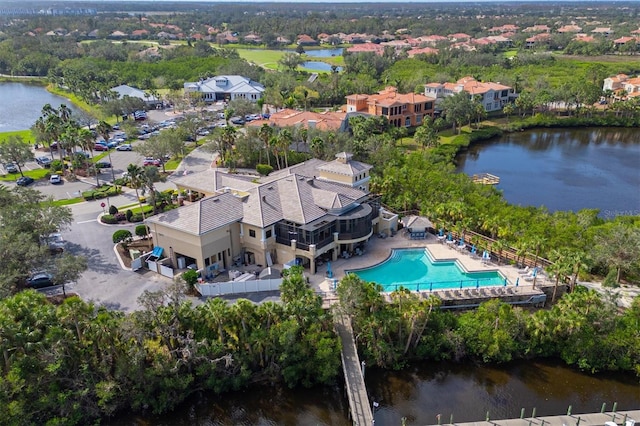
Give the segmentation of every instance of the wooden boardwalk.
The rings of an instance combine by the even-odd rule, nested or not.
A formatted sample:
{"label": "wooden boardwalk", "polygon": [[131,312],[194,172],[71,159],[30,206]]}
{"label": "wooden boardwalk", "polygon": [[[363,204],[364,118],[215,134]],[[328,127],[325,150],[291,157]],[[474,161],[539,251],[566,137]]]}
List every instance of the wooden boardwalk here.
{"label": "wooden boardwalk", "polygon": [[345,381],[346,390],[348,397],[350,409],[350,414],[354,425],[361,426],[369,426],[373,425],[373,414],[371,405],[370,405],[355,342],[349,316],[342,314],[335,314],[335,326],[342,343],[342,351],[341,355]]}
{"label": "wooden boardwalk", "polygon": [[475,183],[483,184],[488,185],[496,185],[500,183],[500,179],[498,176],[487,173],[483,173],[479,174],[474,174],[472,177],[472,181]]}
{"label": "wooden boardwalk", "polygon": [[497,420],[462,423],[455,423],[456,426],[578,426],[600,426],[605,425],[605,422],[612,422],[624,426],[626,421],[635,420],[637,425],[640,420],[640,410],[633,410],[629,411],[622,411],[601,413],[579,414],[555,416],[550,416],[530,418]]}

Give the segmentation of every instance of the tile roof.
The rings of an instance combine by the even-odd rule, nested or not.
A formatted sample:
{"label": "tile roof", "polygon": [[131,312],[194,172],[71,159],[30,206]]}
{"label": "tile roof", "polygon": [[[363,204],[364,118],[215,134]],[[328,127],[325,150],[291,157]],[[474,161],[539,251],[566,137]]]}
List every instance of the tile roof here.
{"label": "tile roof", "polygon": [[[320,113],[309,111],[300,111],[292,109],[284,109],[272,114],[268,120],[268,124],[279,127],[288,127],[301,126],[306,128],[313,127],[322,130],[340,130],[346,118],[346,113],[335,111],[328,111]],[[262,120],[257,120],[247,123],[249,127],[257,126],[260,127],[266,122]]]}
{"label": "tile roof", "polygon": [[196,202],[147,219],[146,223],[155,223],[195,235],[202,235],[221,227],[237,221],[241,220],[243,216],[242,202],[231,193],[223,193],[221,194],[205,198]]}

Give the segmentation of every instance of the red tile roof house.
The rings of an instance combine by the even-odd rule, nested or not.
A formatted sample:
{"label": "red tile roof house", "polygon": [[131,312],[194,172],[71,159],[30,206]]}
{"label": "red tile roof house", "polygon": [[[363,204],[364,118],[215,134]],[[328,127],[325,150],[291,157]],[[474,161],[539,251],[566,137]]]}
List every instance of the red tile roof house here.
{"label": "red tile roof house", "polygon": [[268,120],[257,120],[247,123],[247,127],[260,127],[265,123],[275,127],[294,127],[313,128],[324,131],[342,131],[346,130],[347,126],[346,118],[347,114],[343,112],[326,111],[321,113],[309,111],[300,111],[292,109],[283,109],[271,114]]}
{"label": "red tile roof house", "polygon": [[422,125],[424,115],[433,116],[435,103],[435,97],[432,97],[414,93],[402,94],[397,93],[397,88],[390,86],[375,94],[370,95],[364,94],[353,94],[346,97],[347,102],[346,109],[347,113],[363,113],[387,118],[390,124],[397,127],[413,127]]}
{"label": "red tile roof house", "polygon": [[630,42],[633,42],[637,44],[640,43],[640,40],[636,37],[626,36],[624,36],[614,40],[614,45],[619,46],[625,45]]}
{"label": "red tile roof house", "polygon": [[526,39],[525,44],[525,48],[532,48],[538,45],[548,43],[551,39],[551,34],[547,33],[540,33]]}
{"label": "red tile roof house", "polygon": [[544,32],[548,33],[551,32],[551,28],[546,25],[534,25],[523,29],[523,32],[527,33],[538,32]]}
{"label": "red tile roof house", "polygon": [[487,32],[494,34],[500,34],[509,32],[516,33],[519,28],[518,26],[511,24],[506,24],[504,25],[490,28]]}
{"label": "red tile roof house", "polygon": [[582,28],[576,25],[565,25],[557,30],[557,32],[561,34],[566,33],[578,33],[583,30],[582,29]]}
{"label": "red tile roof house", "polygon": [[471,96],[477,96],[481,97],[481,103],[487,112],[497,111],[502,109],[508,103],[514,100],[517,96],[513,88],[498,83],[488,82],[480,82],[476,80],[471,76],[467,76],[454,83],[430,83],[425,85],[425,95],[429,97],[437,98],[441,99],[465,91]]}
{"label": "red tile roof house", "polygon": [[596,40],[593,36],[589,36],[585,34],[576,34],[573,39],[573,40],[588,43],[594,42]]}
{"label": "red tile roof house", "polygon": [[305,34],[301,34],[303,35],[298,35],[297,40],[297,44],[300,45],[317,45],[319,41],[317,41],[310,36]]}
{"label": "red tile roof house", "polygon": [[422,54],[429,55],[436,55],[439,53],[439,49],[434,48],[430,47],[426,47],[422,48],[415,48],[408,51],[407,52],[409,58],[413,58],[414,56]]}
{"label": "red tile roof house", "polygon": [[606,37],[613,34],[615,32],[610,29],[612,28],[604,27],[599,27],[594,29],[590,32],[593,34],[598,34],[603,35]]}
{"label": "red tile roof house", "polygon": [[136,38],[138,39],[145,38],[149,36],[149,31],[145,29],[139,29],[131,32],[130,36],[132,37],[130,38]]}
{"label": "red tile roof house", "polygon": [[456,33],[454,34],[450,34],[446,37],[451,41],[453,42],[462,41],[467,41],[473,38],[469,35],[464,33]]}
{"label": "red tile roof house", "polygon": [[384,52],[384,46],[379,44],[371,43],[366,43],[362,44],[358,44],[351,47],[347,48],[347,52],[352,53],[373,52],[381,56]]}

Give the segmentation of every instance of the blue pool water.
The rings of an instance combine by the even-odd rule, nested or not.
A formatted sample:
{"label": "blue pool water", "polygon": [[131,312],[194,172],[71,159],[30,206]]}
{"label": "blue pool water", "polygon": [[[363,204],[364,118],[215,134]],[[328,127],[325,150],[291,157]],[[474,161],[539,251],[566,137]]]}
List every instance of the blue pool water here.
{"label": "blue pool water", "polygon": [[353,273],[365,281],[378,283],[387,291],[395,291],[401,286],[414,291],[424,291],[467,288],[504,285],[506,281],[505,277],[497,271],[465,272],[456,261],[433,261],[427,249],[393,249],[388,259],[381,263],[372,267],[362,269],[345,271],[349,273]]}

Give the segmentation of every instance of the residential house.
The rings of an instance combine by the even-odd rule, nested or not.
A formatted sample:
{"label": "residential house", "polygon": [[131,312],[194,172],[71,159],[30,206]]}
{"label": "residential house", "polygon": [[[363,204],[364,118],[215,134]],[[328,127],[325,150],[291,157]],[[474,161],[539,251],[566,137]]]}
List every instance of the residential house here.
{"label": "residential house", "polygon": [[449,34],[447,37],[450,41],[454,42],[463,41],[468,41],[472,38],[470,35],[463,33],[457,33],[453,34]]}
{"label": "residential house", "polygon": [[614,91],[619,99],[624,98],[640,96],[640,77],[632,78],[625,74],[618,74],[618,75],[604,79],[603,91]]}
{"label": "residential house", "polygon": [[111,88],[110,90],[117,93],[120,100],[125,96],[136,98],[143,100],[148,108],[157,108],[162,106],[162,100],[153,95],[149,93],[133,87],[126,85],[122,85]]}
{"label": "residential house", "polygon": [[306,34],[302,34],[297,36],[297,44],[303,46],[317,45],[318,41],[314,39],[310,36]]}
{"label": "residential house", "polygon": [[561,34],[570,33],[578,33],[582,31],[582,28],[576,25],[572,24],[570,25],[566,25],[561,27],[557,29],[557,32]]}
{"label": "residential house", "polygon": [[551,38],[551,34],[547,33],[540,33],[530,37],[526,38],[525,43],[525,48],[533,48],[538,46],[542,44],[547,44],[550,42]]}
{"label": "residential house", "polygon": [[613,34],[615,32],[608,27],[597,27],[590,32],[593,34],[602,35],[606,37],[607,37]]}
{"label": "residential house", "polygon": [[236,99],[246,99],[254,103],[263,96],[265,89],[263,85],[246,77],[237,75],[222,75],[195,82],[190,82],[184,83],[184,87],[185,93],[196,93],[200,94],[205,102],[229,101]]}
{"label": "residential house", "polygon": [[375,94],[353,94],[346,97],[347,102],[346,109],[347,113],[362,113],[372,115],[385,117],[391,125],[398,127],[412,127],[421,125],[423,121],[424,116],[433,116],[435,103],[435,97],[415,93],[403,94],[397,93],[397,88],[390,86]]}
{"label": "residential house", "polygon": [[612,77],[608,77],[604,79],[603,90],[604,91],[610,90],[615,91],[619,90],[623,88],[623,83],[629,80],[629,76],[622,73]]}
{"label": "residential house", "polygon": [[614,40],[614,44],[616,47],[620,47],[626,45],[627,43],[631,43],[640,44],[640,37],[624,36]]}
{"label": "residential house", "polygon": [[347,113],[340,111],[328,111],[322,112],[302,111],[286,108],[271,114],[268,120],[257,120],[247,123],[247,127],[259,127],[266,123],[275,127],[294,127],[313,128],[325,131],[345,131],[347,127]]}
{"label": "residential house", "polygon": [[576,34],[573,38],[573,40],[582,42],[586,43],[590,43],[595,41],[596,39],[592,36],[587,35],[583,33],[578,33],[580,34]]}
{"label": "residential house", "polygon": [[243,37],[245,43],[254,44],[258,44],[262,43],[262,38],[257,34],[252,32]]}
{"label": "residential house", "polygon": [[145,29],[139,29],[131,32],[131,38],[138,39],[140,39],[148,37],[149,33],[149,31]]}
{"label": "residential house", "polygon": [[180,190],[205,195],[202,199],[162,214],[146,218],[155,246],[162,247],[172,265],[195,264],[198,269],[213,270],[228,270],[239,263],[269,266],[276,264],[301,264],[315,274],[318,260],[336,261],[342,254],[352,252],[375,234],[395,232],[397,225],[397,216],[380,207],[379,198],[369,193],[370,165],[354,160],[350,153],[341,152],[330,162],[315,159],[272,173],[266,177],[231,174],[215,169],[178,177],[174,182]]}
{"label": "residential house", "polygon": [[350,53],[374,52],[378,55],[382,56],[384,52],[384,46],[380,44],[370,43],[364,43],[362,44],[357,44],[346,49]]}
{"label": "residential house", "polygon": [[425,47],[421,48],[416,48],[408,50],[407,53],[409,58],[413,58],[415,56],[420,54],[429,55],[436,55],[439,53],[439,49],[434,48],[430,47]]}
{"label": "residential house", "polygon": [[519,28],[520,27],[512,24],[505,24],[505,25],[493,27],[488,30],[489,33],[494,34],[515,33],[516,33]]}
{"label": "residential house", "polygon": [[425,95],[429,97],[440,99],[465,91],[471,97],[479,96],[481,103],[487,112],[500,110],[508,103],[514,100],[517,96],[513,88],[499,83],[487,82],[480,82],[476,80],[471,76],[467,76],[454,83],[430,83],[425,85]]}
{"label": "residential house", "polygon": [[545,25],[534,25],[523,29],[523,32],[528,33],[540,33],[542,32],[549,33],[551,32],[551,28],[549,26]]}

